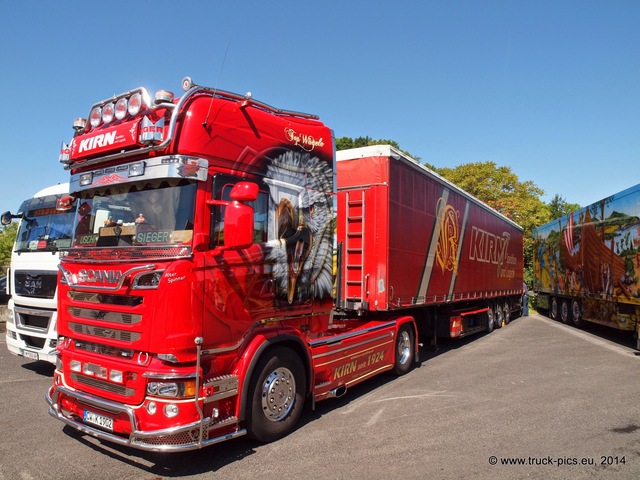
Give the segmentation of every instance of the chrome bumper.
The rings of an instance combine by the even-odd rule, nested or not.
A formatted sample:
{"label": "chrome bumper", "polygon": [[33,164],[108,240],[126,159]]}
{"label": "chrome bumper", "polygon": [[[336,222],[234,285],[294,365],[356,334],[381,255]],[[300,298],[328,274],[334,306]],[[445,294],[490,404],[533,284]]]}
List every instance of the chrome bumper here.
{"label": "chrome bumper", "polygon": [[[181,426],[160,430],[144,432],[137,429],[137,424],[133,409],[126,406],[70,390],[62,386],[56,386],[44,395],[49,406],[49,414],[80,432],[102,440],[146,451],[177,452],[194,450],[242,436],[246,434],[246,429],[241,429],[216,437],[208,438],[208,430],[213,427],[220,427],[239,423],[236,417],[215,421],[210,418],[206,418],[201,421]],[[132,433],[127,437],[121,436],[98,429],[64,415],[58,403],[58,397],[60,393],[73,398],[80,402],[117,415],[123,413],[129,418]]]}

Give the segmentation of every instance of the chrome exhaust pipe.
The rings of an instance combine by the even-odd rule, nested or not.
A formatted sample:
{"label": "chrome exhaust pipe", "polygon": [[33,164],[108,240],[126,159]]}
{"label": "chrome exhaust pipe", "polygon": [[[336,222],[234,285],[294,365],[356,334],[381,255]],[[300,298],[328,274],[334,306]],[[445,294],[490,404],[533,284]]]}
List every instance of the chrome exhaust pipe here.
{"label": "chrome exhaust pipe", "polygon": [[329,395],[328,398],[338,398],[344,395],[347,391],[347,386],[343,385],[329,391]]}

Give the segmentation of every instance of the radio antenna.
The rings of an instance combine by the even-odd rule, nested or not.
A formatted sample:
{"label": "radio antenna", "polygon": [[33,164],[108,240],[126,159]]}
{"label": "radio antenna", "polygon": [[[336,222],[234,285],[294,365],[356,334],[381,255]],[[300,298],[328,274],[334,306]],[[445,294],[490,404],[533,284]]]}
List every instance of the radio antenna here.
{"label": "radio antenna", "polygon": [[221,78],[224,67],[225,64],[230,43],[228,43],[225,52],[223,59],[223,61],[221,65],[218,79],[213,91],[209,108],[204,122],[202,123],[203,127],[206,127],[209,117],[211,109],[213,102],[214,99],[218,89],[218,84]]}

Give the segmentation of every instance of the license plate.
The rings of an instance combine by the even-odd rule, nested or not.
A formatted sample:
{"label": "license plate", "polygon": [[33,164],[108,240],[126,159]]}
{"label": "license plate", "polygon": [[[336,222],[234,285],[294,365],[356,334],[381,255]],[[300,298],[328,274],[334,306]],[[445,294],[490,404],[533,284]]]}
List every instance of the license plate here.
{"label": "license plate", "polygon": [[26,350],[23,350],[22,353],[25,358],[27,358],[35,360],[39,360],[39,358],[38,353]]}
{"label": "license plate", "polygon": [[84,422],[92,424],[101,427],[110,431],[114,430],[113,429],[113,418],[108,417],[94,413],[85,409],[84,414]]}

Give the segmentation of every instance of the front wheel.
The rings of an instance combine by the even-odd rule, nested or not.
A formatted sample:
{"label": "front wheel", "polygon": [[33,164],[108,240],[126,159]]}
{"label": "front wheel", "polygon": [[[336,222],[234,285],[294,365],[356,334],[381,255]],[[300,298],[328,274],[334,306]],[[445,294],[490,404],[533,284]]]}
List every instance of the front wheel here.
{"label": "front wheel", "polygon": [[399,329],[396,341],[394,372],[398,375],[403,375],[407,373],[412,369],[415,350],[414,332],[410,324],[404,324]]}
{"label": "front wheel", "polygon": [[306,380],[302,362],[298,355],[290,349],[285,347],[277,347],[267,353],[260,359],[252,376],[249,389],[251,402],[247,409],[247,433],[250,438],[263,442],[270,442],[278,439],[291,432],[301,415],[303,406],[306,388]]}

